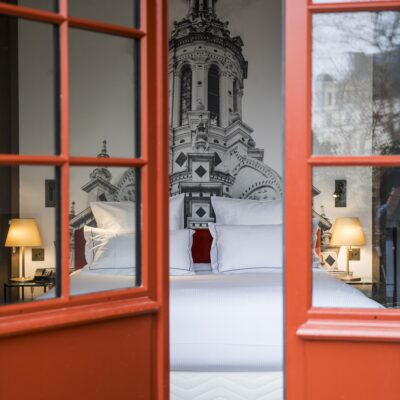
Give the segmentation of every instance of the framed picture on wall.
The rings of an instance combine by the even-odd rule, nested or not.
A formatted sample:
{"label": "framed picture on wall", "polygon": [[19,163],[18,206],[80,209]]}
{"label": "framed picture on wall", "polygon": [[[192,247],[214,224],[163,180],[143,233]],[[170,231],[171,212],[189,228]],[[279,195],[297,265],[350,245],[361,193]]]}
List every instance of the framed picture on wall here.
{"label": "framed picture on wall", "polygon": [[338,266],[337,261],[338,256],[337,252],[333,251],[324,251],[322,252],[321,253],[321,263],[322,267],[328,270],[338,270]]}

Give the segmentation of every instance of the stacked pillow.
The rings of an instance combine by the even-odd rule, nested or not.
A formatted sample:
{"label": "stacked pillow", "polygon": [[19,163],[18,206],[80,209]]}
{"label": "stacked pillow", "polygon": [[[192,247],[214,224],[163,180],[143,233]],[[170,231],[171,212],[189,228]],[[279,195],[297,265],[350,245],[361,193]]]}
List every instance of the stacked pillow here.
{"label": "stacked pillow", "polygon": [[212,197],[211,199],[217,223],[209,225],[210,232],[213,237],[213,242],[211,250],[211,261],[213,273],[237,273],[260,272],[273,268],[283,268],[283,250],[282,201],[264,201],[232,199],[220,197]]}
{"label": "stacked pillow", "polygon": [[[123,202],[92,202],[90,206],[98,228],[118,230],[120,229],[135,230],[135,203],[121,201]],[[175,230],[184,229],[184,194],[183,194],[170,198],[170,230]]]}
{"label": "stacked pillow", "polygon": [[118,230],[97,228],[86,226],[84,227],[85,247],[85,257],[90,271],[101,273],[117,275],[128,275],[132,276],[136,275],[136,240],[135,233],[131,230]]}
{"label": "stacked pillow", "polygon": [[[131,202],[92,202],[90,206],[98,228],[84,226],[85,246],[85,256],[90,272],[117,275],[136,275],[136,263],[135,204]],[[170,275],[193,275],[193,262],[191,252],[194,230],[184,229],[184,194],[170,198]]]}
{"label": "stacked pillow", "polygon": [[272,200],[268,201],[233,199],[213,196],[211,199],[212,204],[216,217],[217,223],[223,225],[258,225],[281,224],[283,223],[283,205],[281,201]]}

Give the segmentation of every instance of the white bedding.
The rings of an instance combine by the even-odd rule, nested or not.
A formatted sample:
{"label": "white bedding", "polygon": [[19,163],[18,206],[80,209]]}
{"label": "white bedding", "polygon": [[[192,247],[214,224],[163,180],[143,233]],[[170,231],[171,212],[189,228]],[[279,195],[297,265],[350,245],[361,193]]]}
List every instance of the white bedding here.
{"label": "white bedding", "polygon": [[[91,272],[87,266],[82,269],[72,273],[70,276],[70,291],[72,295],[80,295],[102,291],[116,290],[135,286],[135,276],[122,276],[99,273],[92,271]],[[55,296],[55,290],[53,289],[37,298],[40,300],[52,298]]]}
{"label": "white bedding", "polygon": [[[171,371],[281,371],[283,364],[283,309],[282,268],[257,274],[253,273],[236,275],[227,275],[211,274],[171,278],[170,314]],[[314,269],[314,305],[322,307],[346,307],[375,308],[380,306],[357,290],[339,281],[322,270]]]}
{"label": "white bedding", "polygon": [[[282,269],[273,269],[260,273],[248,273],[229,275],[212,274],[208,270],[210,265],[197,265],[197,275],[187,276],[174,276],[170,278],[170,327],[171,371],[281,371],[283,363],[283,310]],[[313,269],[314,289],[313,293],[314,305],[320,307],[343,307],[376,308],[381,306],[344,282],[339,281],[322,270]],[[85,268],[71,275],[71,293],[75,295],[134,286],[134,277],[113,276],[94,273]],[[40,299],[54,297],[54,291],[50,291]]]}

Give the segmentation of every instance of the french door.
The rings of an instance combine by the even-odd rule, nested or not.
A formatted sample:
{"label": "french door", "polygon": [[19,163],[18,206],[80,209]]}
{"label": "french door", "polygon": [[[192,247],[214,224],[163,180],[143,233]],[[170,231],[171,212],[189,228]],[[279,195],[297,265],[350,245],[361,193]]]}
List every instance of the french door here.
{"label": "french door", "polygon": [[[285,175],[286,213],[286,400],[399,399],[400,384],[398,377],[400,362],[400,312],[396,301],[399,289],[396,285],[396,277],[400,276],[396,263],[397,245],[393,239],[397,234],[397,211],[391,212],[398,185],[393,179],[400,165],[398,146],[398,95],[395,89],[399,78],[399,37],[400,1],[344,1],[332,3],[325,0],[287,0],[285,13],[286,37],[286,171]],[[313,296],[318,290],[318,282],[312,277],[311,230],[313,188],[329,188],[323,204],[330,208],[331,223],[339,217],[357,217],[362,222],[365,238],[359,263],[350,260],[350,265],[361,275],[368,276],[369,282],[375,292],[371,306],[361,308],[351,300],[343,307],[319,307]],[[347,207],[340,209],[334,207],[335,178],[347,180]],[[388,184],[384,183],[387,176],[392,180]],[[343,291],[352,282],[346,281]]]}
{"label": "french door", "polygon": [[[11,53],[10,61],[2,59],[2,71],[12,76],[8,81],[3,74],[2,104],[19,105],[19,115],[15,109],[12,117],[21,124],[9,124],[14,133],[5,140],[8,130],[2,130],[0,165],[6,172],[1,176],[15,176],[14,169],[20,171],[20,178],[15,181],[14,213],[2,219],[21,218],[33,209],[22,210],[23,192],[38,193],[37,216],[47,253],[53,254],[56,283],[49,296],[30,301],[15,295],[0,308],[0,399],[19,399],[28,396],[33,399],[167,399],[169,395],[168,306],[168,176],[167,0],[135,0],[119,2],[43,1],[0,1],[2,55]],[[111,184],[111,172],[128,169],[124,176],[136,185],[133,191],[127,184],[122,195],[136,202],[136,280],[126,288],[81,294],[72,292],[70,269],[74,265],[71,257],[73,221],[77,222],[84,213],[76,214],[72,186],[72,176],[79,181],[84,168],[91,168],[90,181],[85,190],[92,197],[94,183],[115,194],[118,187]],[[105,140],[101,152],[90,153],[77,143],[102,129],[109,122],[103,115],[126,108],[126,126],[108,126],[108,133],[115,144],[122,133],[128,138],[129,148],[120,147],[119,154],[108,154]],[[54,173],[55,206],[43,202],[45,175],[49,167]],[[37,110],[44,109],[45,103],[48,107],[51,134],[47,138],[43,128],[36,129],[31,117],[40,124],[48,119]],[[1,266],[11,279],[11,249],[3,249],[5,264]],[[81,133],[77,133],[76,114],[89,125]],[[133,106],[127,109],[118,93],[125,93]],[[86,63],[86,76],[82,79],[83,68],[76,68],[77,61]],[[113,67],[122,65],[124,75],[110,72]],[[82,108],[95,104],[102,107],[83,113]],[[54,78],[50,91],[41,83],[50,81],[49,76]],[[2,192],[10,189],[9,181],[2,180]],[[3,223],[0,234],[5,237],[9,224]],[[55,219],[41,218],[49,209]],[[16,89],[8,98],[4,97],[11,86]],[[19,145],[12,147],[12,140],[19,137]],[[30,196],[26,204],[33,205],[35,196]],[[107,55],[101,52],[103,44],[110,51]],[[74,89],[81,90],[79,96],[70,95]],[[35,183],[28,175],[35,170]],[[11,114],[2,114],[2,124]],[[45,230],[52,224],[51,235]],[[107,198],[105,192],[97,200]],[[23,134],[26,120],[27,136]],[[108,93],[114,93],[111,103]],[[44,45],[53,50],[48,53]],[[39,43],[45,37],[45,45]]]}

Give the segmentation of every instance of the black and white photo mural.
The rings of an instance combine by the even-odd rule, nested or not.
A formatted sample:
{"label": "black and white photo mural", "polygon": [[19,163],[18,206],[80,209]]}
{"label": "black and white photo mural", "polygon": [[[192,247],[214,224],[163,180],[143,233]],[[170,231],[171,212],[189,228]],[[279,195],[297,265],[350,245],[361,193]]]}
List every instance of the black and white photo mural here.
{"label": "black and white photo mural", "polygon": [[[260,200],[276,200],[282,197],[282,180],[278,172],[268,165],[264,147],[269,145],[266,139],[273,136],[279,137],[282,133],[267,118],[266,108],[270,94],[263,92],[263,80],[274,79],[272,75],[255,76],[256,84],[251,85],[252,95],[246,104],[246,84],[251,78],[250,74],[264,69],[266,73],[269,66],[261,63],[269,57],[255,55],[255,60],[245,58],[245,41],[247,22],[234,17],[247,7],[247,17],[250,23],[251,16],[248,12],[253,4],[254,16],[263,9],[267,16],[269,2],[261,1],[174,0],[169,7],[172,20],[169,46],[170,190],[171,197],[185,192],[186,227],[202,228],[214,220],[210,197],[215,196]],[[249,106],[266,119],[256,127],[262,130],[257,133],[246,118],[246,110]],[[223,18],[223,14],[232,14],[244,38],[238,36],[235,27],[229,28],[229,21]],[[258,46],[258,53],[263,52],[260,43],[252,43],[252,48]],[[249,36],[257,26],[249,27]],[[264,134],[261,147],[257,141]],[[253,23],[262,22],[262,19],[256,18]],[[259,64],[252,70],[252,62]],[[256,53],[250,50],[249,55]],[[271,150],[279,151],[280,147]]]}
{"label": "black and white photo mural", "polygon": [[[280,4],[276,1],[254,0],[170,0],[169,100],[170,118],[170,196],[186,193],[185,206],[186,226],[202,228],[214,220],[210,197],[215,196],[261,200],[281,199],[282,193],[281,167],[282,163],[281,86],[281,40],[275,33],[280,30]],[[73,232],[80,229],[86,224],[93,225],[94,221],[90,209],[90,201],[133,201],[135,192],[135,179],[133,171],[122,168],[91,168],[71,168],[71,210],[70,214],[71,238],[71,251],[73,246]],[[113,130],[104,123],[91,130],[89,135],[83,120],[73,121],[76,138],[72,144],[74,152],[104,157],[115,156],[130,156],[132,127],[121,111],[133,109],[133,100],[119,89],[112,92],[112,98],[122,98],[113,120]],[[130,72],[126,59],[129,55],[122,43],[114,52],[122,68],[117,73],[128,77]],[[109,106],[96,103],[96,111],[108,115]],[[96,77],[95,83],[109,80],[107,76]],[[92,79],[90,69],[83,76],[87,80]],[[265,24],[265,15],[276,16]],[[109,67],[105,72],[115,75],[114,68]],[[79,79],[85,70],[84,65],[79,68]],[[77,86],[83,83],[76,79],[72,82]]]}

